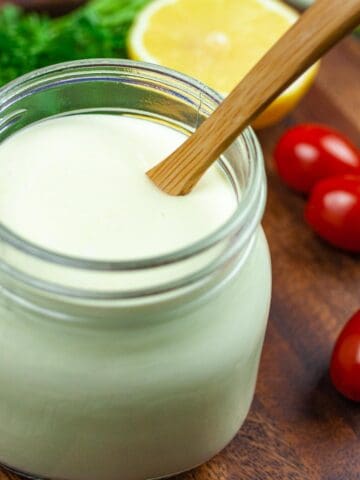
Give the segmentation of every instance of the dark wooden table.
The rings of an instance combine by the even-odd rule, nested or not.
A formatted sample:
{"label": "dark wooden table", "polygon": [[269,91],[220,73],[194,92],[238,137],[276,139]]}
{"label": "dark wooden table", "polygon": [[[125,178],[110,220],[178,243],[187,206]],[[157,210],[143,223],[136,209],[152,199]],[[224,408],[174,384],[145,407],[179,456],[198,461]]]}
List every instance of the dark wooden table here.
{"label": "dark wooden table", "polygon": [[[323,122],[338,128],[359,144],[360,138],[360,42],[349,38],[343,42],[324,58],[319,76],[315,85],[301,104],[282,124],[262,132],[260,136],[266,158],[269,182],[269,198],[264,224],[272,252],[274,284],[272,306],[255,398],[249,417],[233,442],[220,454],[209,463],[194,471],[178,476],[173,480],[360,480],[360,406],[343,398],[332,388],[327,371],[332,347],[338,332],[348,317],[360,307],[360,256],[352,256],[333,249],[314,236],[302,220],[304,200],[286,189],[273,171],[271,156],[274,144],[285,127],[295,123],[307,121]],[[0,471],[0,480],[19,480],[14,476]]]}

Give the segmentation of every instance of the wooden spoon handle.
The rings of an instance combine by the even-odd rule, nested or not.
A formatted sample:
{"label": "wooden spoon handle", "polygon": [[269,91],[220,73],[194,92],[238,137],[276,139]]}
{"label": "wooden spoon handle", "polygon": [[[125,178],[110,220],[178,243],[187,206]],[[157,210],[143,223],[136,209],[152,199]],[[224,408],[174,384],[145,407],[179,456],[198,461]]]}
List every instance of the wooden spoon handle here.
{"label": "wooden spoon handle", "polygon": [[360,0],[317,0],[263,57],[220,105],[217,109],[178,150],[148,172],[149,177],[163,190],[173,195],[182,195],[188,193],[207,169],[230,145],[244,128],[260,113],[286,88],[340,39],[360,22]]}

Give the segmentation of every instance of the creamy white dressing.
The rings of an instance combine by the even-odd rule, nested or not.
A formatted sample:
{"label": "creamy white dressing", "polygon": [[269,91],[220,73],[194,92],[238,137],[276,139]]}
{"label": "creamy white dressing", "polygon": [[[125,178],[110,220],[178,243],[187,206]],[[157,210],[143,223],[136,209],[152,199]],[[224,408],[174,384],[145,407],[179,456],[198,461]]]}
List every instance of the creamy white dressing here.
{"label": "creamy white dressing", "polygon": [[[167,294],[124,301],[89,301],[85,299],[59,298],[35,289],[24,293],[19,287],[0,291],[0,461],[38,478],[55,478],[71,480],[144,480],[167,476],[191,468],[208,460],[229,442],[243,422],[252,401],[269,307],[271,280],[269,256],[265,238],[259,226],[245,257],[234,258],[209,281]],[[192,193],[184,197],[171,197],[159,191],[144,173],[184,141],[184,135],[165,126],[140,119],[100,115],[78,115],[45,121],[19,132],[0,145],[0,221],[27,240],[61,253],[96,259],[129,259],[163,254],[191,244],[219,228],[235,210],[237,200],[230,184],[218,166],[211,168]],[[1,251],[2,258],[29,275],[84,289],[110,290],[149,287],[168,282],[208,264],[216,252],[204,252],[200,258],[189,258],[175,268],[150,269],[145,272],[119,274],[58,267],[5,247]]]}
{"label": "creamy white dressing", "polygon": [[111,115],[88,115],[71,116],[44,121],[21,131],[4,142],[0,149],[0,220],[9,228],[26,239],[48,249],[65,254],[96,259],[129,259],[154,256],[167,253],[189,245],[213,232],[223,224],[235,210],[236,198],[230,183],[218,166],[212,167],[189,196],[173,197],[162,192],[148,179],[145,172],[168,155],[186,139],[185,135],[164,125],[136,118]]}

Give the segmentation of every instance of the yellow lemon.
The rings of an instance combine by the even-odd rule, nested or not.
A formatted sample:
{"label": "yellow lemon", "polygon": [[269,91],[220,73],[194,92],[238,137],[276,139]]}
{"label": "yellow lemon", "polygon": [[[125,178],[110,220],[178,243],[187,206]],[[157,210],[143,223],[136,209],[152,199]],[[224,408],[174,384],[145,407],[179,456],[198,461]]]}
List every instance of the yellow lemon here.
{"label": "yellow lemon", "polygon": [[[167,66],[196,78],[224,95],[228,94],[239,81],[277,40],[298,18],[298,12],[277,0],[152,0],[139,14],[129,34],[128,41],[128,50],[131,58]],[[276,122],[285,116],[295,106],[311,85],[316,74],[318,66],[314,65],[295,82],[262,113],[254,123],[255,128],[262,128]]]}

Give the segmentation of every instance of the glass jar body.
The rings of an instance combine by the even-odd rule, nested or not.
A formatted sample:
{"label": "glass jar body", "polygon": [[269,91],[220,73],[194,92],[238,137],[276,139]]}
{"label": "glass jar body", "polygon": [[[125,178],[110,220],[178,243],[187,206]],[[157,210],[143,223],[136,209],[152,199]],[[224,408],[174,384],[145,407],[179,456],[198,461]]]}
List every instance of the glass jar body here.
{"label": "glass jar body", "polygon": [[[120,474],[123,480],[141,480],[166,476],[186,470],[205,462],[218,452],[233,438],[247,415],[253,396],[268,313],[270,294],[270,262],[265,238],[261,230],[246,261],[239,271],[221,288],[204,301],[173,311],[171,303],[161,306],[161,320],[155,312],[147,318],[147,325],[130,329],[128,324],[108,328],[90,327],[69,322],[54,324],[54,319],[27,311],[7,301],[1,305],[0,326],[0,348],[2,360],[0,364],[0,459],[7,465],[40,477],[71,480],[117,480]],[[119,320],[127,314],[118,309]]]}
{"label": "glass jar body", "polygon": [[[34,477],[68,480],[143,480],[163,477],[187,470],[208,460],[231,440],[245,419],[253,397],[270,301],[271,279],[269,252],[260,223],[265,201],[265,185],[261,152],[252,131],[246,131],[224,155],[221,162],[237,193],[239,206],[234,217],[213,235],[183,250],[167,256],[130,262],[101,262],[67,257],[42,249],[0,226],[0,463]],[[194,80],[160,67],[123,61],[88,61],[56,66],[29,75],[0,91],[0,142],[23,127],[48,117],[76,113],[104,113],[134,115],[161,122],[190,134],[216,107],[221,99],[213,92]],[[118,287],[127,284],[127,290]]]}

